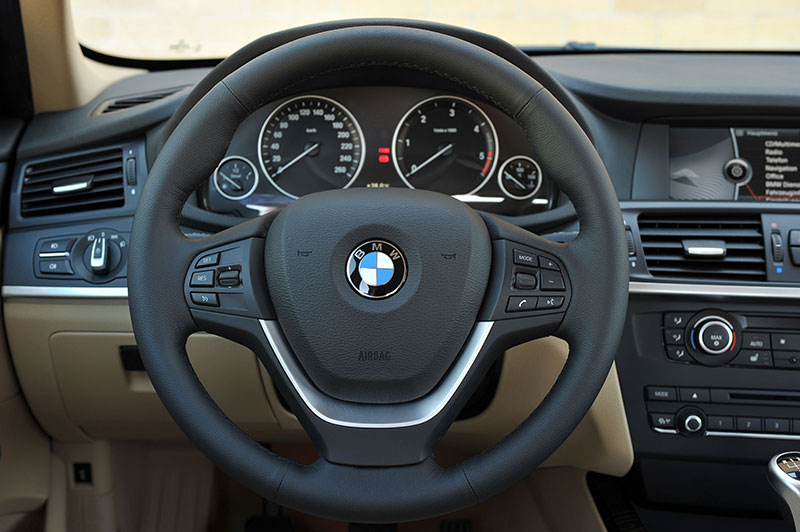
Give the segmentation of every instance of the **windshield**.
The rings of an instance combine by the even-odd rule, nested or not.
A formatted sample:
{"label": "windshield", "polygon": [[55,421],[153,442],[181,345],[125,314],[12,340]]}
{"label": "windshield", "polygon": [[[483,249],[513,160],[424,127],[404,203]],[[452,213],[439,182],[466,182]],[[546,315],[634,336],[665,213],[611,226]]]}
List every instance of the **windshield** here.
{"label": "windshield", "polygon": [[389,2],[374,0],[303,0],[281,1],[245,0],[72,0],[72,10],[78,39],[85,46],[106,54],[131,58],[162,59],[222,58],[258,37],[287,28],[318,22],[352,18],[381,17],[420,19],[466,27],[495,35],[521,47],[560,47],[569,42],[580,43],[577,47],[606,47],[714,50],[800,50],[800,2],[793,0],[474,0],[409,0]]}

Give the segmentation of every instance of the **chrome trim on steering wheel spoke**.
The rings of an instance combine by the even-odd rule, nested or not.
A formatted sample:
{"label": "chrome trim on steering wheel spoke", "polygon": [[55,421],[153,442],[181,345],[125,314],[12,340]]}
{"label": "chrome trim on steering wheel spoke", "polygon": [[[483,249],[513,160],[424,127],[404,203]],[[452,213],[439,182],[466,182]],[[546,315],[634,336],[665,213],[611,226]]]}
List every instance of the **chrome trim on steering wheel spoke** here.
{"label": "chrome trim on steering wheel spoke", "polygon": [[306,407],[322,420],[331,424],[353,428],[384,429],[407,427],[422,424],[434,418],[444,409],[463,382],[483,348],[493,326],[494,322],[486,321],[476,323],[464,347],[448,373],[437,387],[427,395],[419,399],[405,403],[390,405],[375,404],[371,405],[347,402],[333,398],[319,391],[309,379],[295,358],[277,322],[273,320],[259,320],[260,324],[268,342],[281,367]]}

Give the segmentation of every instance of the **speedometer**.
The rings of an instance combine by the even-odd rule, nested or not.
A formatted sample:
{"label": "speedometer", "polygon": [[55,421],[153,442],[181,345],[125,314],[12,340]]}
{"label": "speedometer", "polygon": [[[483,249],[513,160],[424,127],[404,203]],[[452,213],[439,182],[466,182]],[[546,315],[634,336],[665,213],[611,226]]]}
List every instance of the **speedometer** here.
{"label": "speedometer", "polygon": [[453,96],[437,96],[421,102],[408,111],[397,126],[393,138],[393,160],[395,168],[400,177],[409,187],[427,189],[451,195],[474,194],[490,179],[497,162],[498,143],[495,128],[488,116],[478,107],[465,99]]}
{"label": "speedometer", "polygon": [[277,190],[288,197],[295,198],[314,192],[332,189],[349,187],[357,177],[363,164],[365,152],[363,137],[359,124],[346,108],[332,99],[316,95],[305,95],[288,100],[275,109],[264,122],[259,138],[259,150],[261,167],[267,178]]}

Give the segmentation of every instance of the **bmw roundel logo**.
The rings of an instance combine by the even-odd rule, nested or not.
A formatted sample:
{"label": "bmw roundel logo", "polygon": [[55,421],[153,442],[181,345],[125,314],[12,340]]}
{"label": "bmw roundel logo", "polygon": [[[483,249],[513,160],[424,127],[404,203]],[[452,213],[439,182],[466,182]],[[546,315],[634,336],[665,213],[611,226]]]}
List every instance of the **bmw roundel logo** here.
{"label": "bmw roundel logo", "polygon": [[350,284],[358,294],[366,298],[379,299],[388,297],[396,293],[402,286],[406,279],[407,267],[405,258],[399,248],[388,242],[381,240],[370,240],[361,244],[352,251],[349,257],[347,267],[347,277]]}

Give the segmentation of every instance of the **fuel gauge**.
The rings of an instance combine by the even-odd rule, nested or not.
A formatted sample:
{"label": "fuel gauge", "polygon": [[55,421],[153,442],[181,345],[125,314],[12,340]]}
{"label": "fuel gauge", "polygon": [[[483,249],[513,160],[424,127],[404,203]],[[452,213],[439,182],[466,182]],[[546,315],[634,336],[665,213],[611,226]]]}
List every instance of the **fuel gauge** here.
{"label": "fuel gauge", "polygon": [[228,199],[236,201],[243,199],[251,195],[255,190],[258,184],[258,173],[255,166],[248,159],[238,156],[231,156],[222,160],[214,173],[213,180],[214,185],[218,193]]}
{"label": "fuel gauge", "polygon": [[498,182],[501,189],[508,197],[518,200],[524,200],[532,197],[539,191],[542,181],[542,175],[541,170],[537,162],[531,158],[523,155],[519,155],[507,159],[502,165],[498,174]]}

